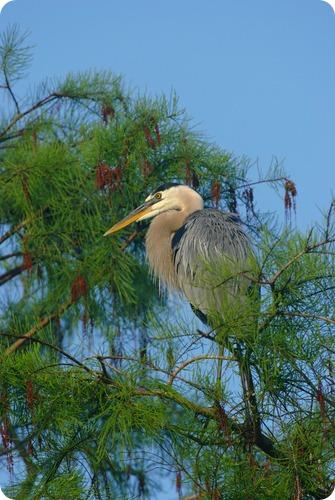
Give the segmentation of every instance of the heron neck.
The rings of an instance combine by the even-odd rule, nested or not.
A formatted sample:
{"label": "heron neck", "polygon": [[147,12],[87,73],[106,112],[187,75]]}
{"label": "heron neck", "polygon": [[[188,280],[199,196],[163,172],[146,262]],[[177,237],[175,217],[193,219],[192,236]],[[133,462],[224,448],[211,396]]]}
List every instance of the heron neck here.
{"label": "heron neck", "polygon": [[157,215],[152,221],[146,235],[146,252],[150,268],[153,274],[165,285],[172,288],[178,288],[176,280],[175,271],[173,263],[171,243],[171,239],[173,235],[184,223],[186,218],[192,213],[203,208],[203,202],[201,196],[187,200],[187,204],[183,205],[180,210],[171,210]]}
{"label": "heron neck", "polygon": [[184,223],[187,216],[191,213],[193,213],[193,211],[189,213],[183,210],[169,210],[169,211],[162,213],[158,215],[153,219],[151,223],[148,231],[158,231],[160,235],[170,238],[172,234],[178,230]]}

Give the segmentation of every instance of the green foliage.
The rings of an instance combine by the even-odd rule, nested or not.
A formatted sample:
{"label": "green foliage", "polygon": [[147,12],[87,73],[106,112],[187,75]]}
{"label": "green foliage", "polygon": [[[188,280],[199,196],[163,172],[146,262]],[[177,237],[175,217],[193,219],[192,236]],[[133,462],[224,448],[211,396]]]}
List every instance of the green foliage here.
{"label": "green foliage", "polygon": [[0,35],[0,72],[3,79],[2,84],[7,86],[9,82],[13,83],[23,78],[31,61],[31,47],[27,46],[25,43],[29,33],[21,33],[19,27],[16,25],[9,28]]}
{"label": "green foliage", "polygon": [[[26,72],[30,52],[16,27],[3,34],[0,50],[1,91],[12,100],[2,117],[0,131],[0,405],[0,461],[8,471],[7,495],[14,498],[125,499],[134,497],[153,498],[162,475],[176,476],[177,493],[204,499],[276,498],[314,499],[328,496],[334,479],[334,289],[334,202],[322,226],[305,235],[289,229],[278,230],[271,216],[258,212],[252,186],[267,179],[248,180],[248,161],[236,159],[197,134],[175,96],[152,98],[127,90],[121,78],[109,72],[89,72],[67,76],[64,81],[45,81],[30,98],[16,94],[15,82]],[[248,224],[255,251],[247,269],[235,269],[235,274],[223,263],[215,263],[216,282],[228,279],[237,284],[242,272],[246,296],[242,302],[223,301],[221,310],[213,311],[210,328],[200,324],[184,310],[178,298],[160,294],[148,273],[143,242],[146,225],[141,223],[107,239],[103,233],[143,200],[156,186],[169,181],[186,183],[198,189],[208,205],[242,213]],[[295,185],[276,169],[267,177],[284,196],[286,209],[296,198]]]}

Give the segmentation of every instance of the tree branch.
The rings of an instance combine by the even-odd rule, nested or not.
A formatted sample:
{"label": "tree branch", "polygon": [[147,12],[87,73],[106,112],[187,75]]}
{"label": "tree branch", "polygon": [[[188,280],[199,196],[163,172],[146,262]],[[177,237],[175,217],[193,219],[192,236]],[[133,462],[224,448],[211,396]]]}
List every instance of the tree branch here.
{"label": "tree branch", "polygon": [[22,264],[22,265],[10,270],[2,275],[0,275],[0,286],[4,285],[4,284],[20,274],[26,270],[26,265]]}
{"label": "tree branch", "polygon": [[14,252],[9,254],[1,256],[0,257],[0,261],[7,260],[14,257],[19,257],[23,255],[23,253],[21,252]]}
{"label": "tree branch", "polygon": [[[20,336],[12,336],[19,338],[12,345],[5,350],[4,355],[6,357],[13,353],[16,350],[25,342],[28,340],[39,331],[49,324],[53,320],[57,318],[63,314],[67,309],[73,305],[73,301],[68,301],[58,308],[58,310],[54,313],[41,319],[41,320],[25,334]],[[3,335],[5,334],[0,334]]]}
{"label": "tree branch", "polygon": [[[23,342],[27,341],[31,341],[51,348],[70,360],[74,363],[82,368],[87,372],[91,374],[93,373],[91,369],[74,357],[60,348],[44,340],[36,338],[28,337],[28,334],[24,335],[18,335],[0,332],[0,336],[11,338],[17,338],[18,340],[17,342],[21,341]],[[5,357],[13,351],[13,346],[17,343],[15,343],[10,346],[10,348],[6,350],[3,356]],[[7,351],[11,350],[11,352]]]}
{"label": "tree branch", "polygon": [[51,93],[51,94],[38,101],[33,105],[29,108],[23,112],[19,112],[19,113],[15,115],[11,122],[7,125],[7,127],[0,132],[0,138],[4,137],[7,133],[17,122],[37,109],[44,106],[44,105],[62,97],[66,97],[67,96],[61,94],[55,93]]}
{"label": "tree branch", "polygon": [[[164,391],[165,390],[138,388],[135,393],[139,396],[156,396],[165,399],[171,400],[187,409],[191,410],[196,414],[206,417],[221,423],[221,416],[217,408],[218,407],[203,407],[189,400],[179,393]],[[248,426],[237,422],[231,418],[228,417],[228,424],[231,429],[245,439],[248,444],[254,444],[262,451],[273,458],[280,459],[278,458],[284,459],[285,457],[275,446],[274,442],[260,431],[256,435],[254,439],[250,440],[250,430]]]}
{"label": "tree branch", "polygon": [[250,356],[250,351],[248,348],[243,356],[241,347],[238,345],[235,350],[235,354],[238,360],[243,394],[246,410],[247,424],[252,433],[255,443],[262,434],[261,427],[261,420],[258,408],[253,379],[249,362]]}

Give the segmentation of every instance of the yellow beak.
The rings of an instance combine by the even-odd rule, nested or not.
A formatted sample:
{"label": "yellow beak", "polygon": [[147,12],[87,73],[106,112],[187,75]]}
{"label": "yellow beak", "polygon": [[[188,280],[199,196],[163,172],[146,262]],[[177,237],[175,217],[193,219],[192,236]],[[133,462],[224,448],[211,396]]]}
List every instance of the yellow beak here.
{"label": "yellow beak", "polygon": [[104,237],[105,236],[112,234],[120,230],[134,222],[153,211],[152,205],[158,200],[150,200],[141,205],[131,212],[124,218],[113,226],[109,230],[104,233]]}

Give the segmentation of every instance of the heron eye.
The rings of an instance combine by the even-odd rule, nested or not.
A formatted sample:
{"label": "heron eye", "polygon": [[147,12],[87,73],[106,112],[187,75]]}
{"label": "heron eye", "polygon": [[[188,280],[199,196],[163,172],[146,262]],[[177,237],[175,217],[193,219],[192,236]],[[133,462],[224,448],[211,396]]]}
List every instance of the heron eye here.
{"label": "heron eye", "polygon": [[155,199],[160,200],[162,198],[162,194],[159,192],[155,194]]}

